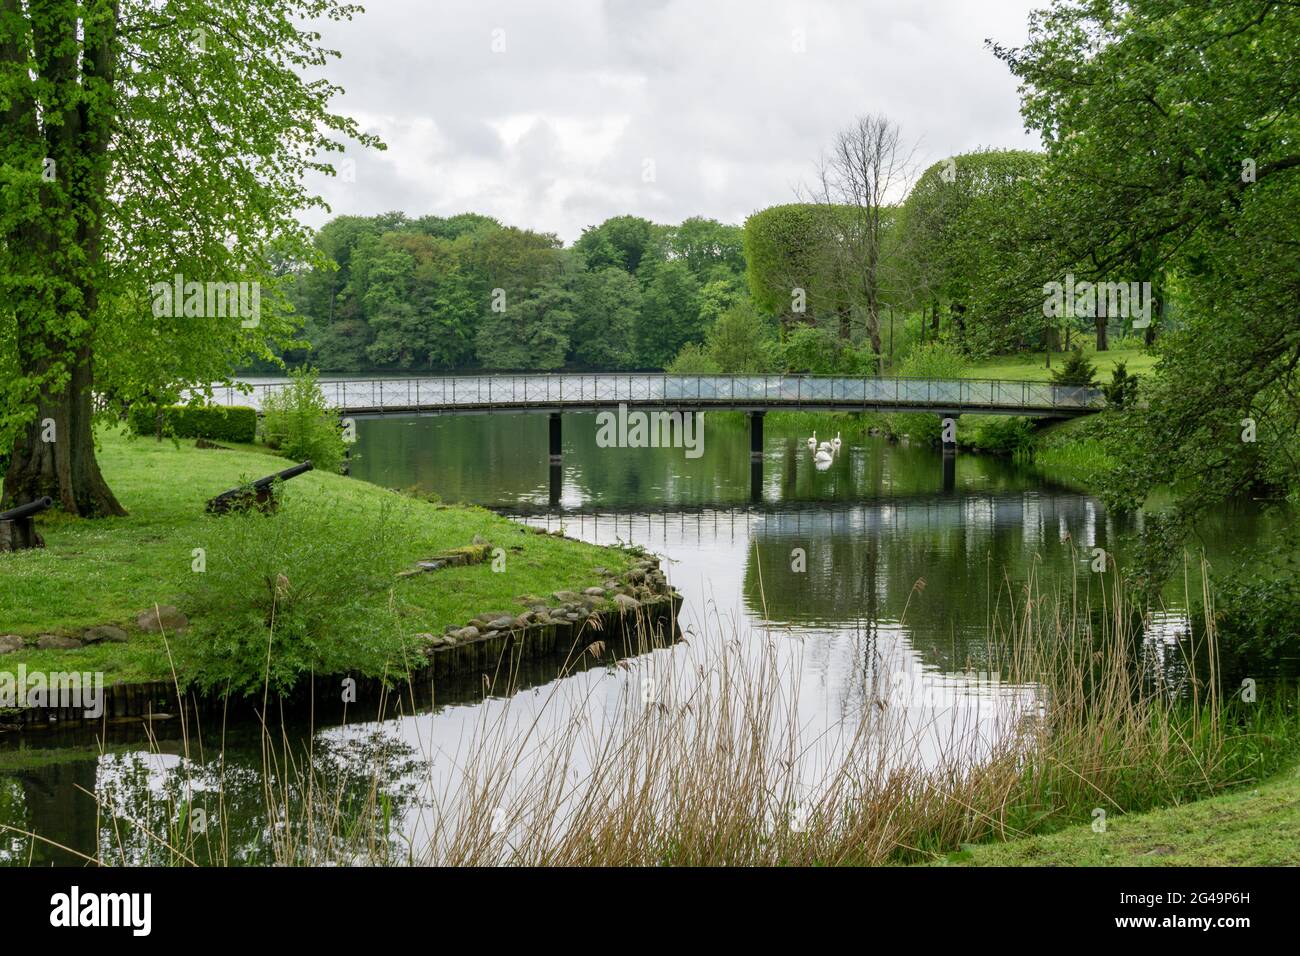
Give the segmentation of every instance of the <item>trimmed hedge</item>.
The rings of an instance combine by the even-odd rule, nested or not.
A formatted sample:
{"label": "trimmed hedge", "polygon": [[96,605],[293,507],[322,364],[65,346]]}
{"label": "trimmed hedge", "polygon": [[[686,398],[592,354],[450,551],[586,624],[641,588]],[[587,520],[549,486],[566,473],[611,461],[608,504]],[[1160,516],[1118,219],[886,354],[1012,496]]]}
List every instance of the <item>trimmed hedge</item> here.
{"label": "trimmed hedge", "polygon": [[252,443],[256,440],[257,414],[253,408],[241,406],[213,407],[169,406],[161,408],[138,406],[131,409],[129,419],[132,431],[139,435],[156,435],[158,431],[158,414],[163,416],[162,433],[167,436],[181,438],[198,438],[239,443]]}

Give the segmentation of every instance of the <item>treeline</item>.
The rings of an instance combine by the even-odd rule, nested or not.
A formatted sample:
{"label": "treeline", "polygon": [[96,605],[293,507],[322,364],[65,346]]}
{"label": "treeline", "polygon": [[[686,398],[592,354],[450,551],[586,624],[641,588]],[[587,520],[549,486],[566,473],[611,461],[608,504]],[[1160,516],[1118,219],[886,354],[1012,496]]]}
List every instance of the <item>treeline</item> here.
{"label": "treeline", "polygon": [[398,212],[371,217],[339,217],[320,229],[315,243],[330,263],[298,272],[289,297],[305,320],[302,339],[311,347],[287,350],[288,361],[304,360],[329,371],[582,368],[603,369],[663,368],[687,342],[700,341],[722,312],[745,297],[742,229],[699,217],[668,227],[633,216],[616,217],[588,230],[568,249],[554,235],[517,228],[477,214],[411,219]]}
{"label": "treeline", "polygon": [[[750,372],[780,370],[866,374],[893,367],[926,341],[966,354],[1069,347],[1083,339],[1103,350],[1114,335],[1132,334],[1129,315],[1044,315],[1044,286],[1070,268],[1055,239],[1078,227],[1047,198],[1045,154],[1015,150],[982,150],[937,162],[917,178],[901,204],[865,202],[857,195],[827,187],[813,200],[756,211],[741,228],[700,217],[665,226],[634,216],[617,216],[589,229],[568,249],[554,235],[521,229],[478,214],[412,219],[398,212],[369,217],[341,216],[314,237],[321,262],[295,271],[288,297],[305,321],[299,344],[282,352],[286,360],[338,372],[669,368],[685,372]],[[841,135],[870,137],[893,124],[877,116]],[[1157,292],[1156,316],[1141,335],[1149,343],[1169,313]],[[1080,261],[1079,275],[1096,276]]]}

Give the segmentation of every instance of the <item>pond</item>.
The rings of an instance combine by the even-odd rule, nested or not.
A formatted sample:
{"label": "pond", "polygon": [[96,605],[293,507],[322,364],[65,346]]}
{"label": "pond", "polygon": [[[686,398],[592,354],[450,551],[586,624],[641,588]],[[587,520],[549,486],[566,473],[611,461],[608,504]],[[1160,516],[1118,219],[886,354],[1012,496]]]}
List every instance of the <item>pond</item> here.
{"label": "pond", "polygon": [[[928,763],[961,739],[973,755],[1004,731],[1003,717],[1033,701],[1034,685],[1008,683],[988,664],[991,617],[1034,576],[1044,589],[1072,586],[1094,594],[1096,548],[1123,562],[1136,526],[1107,512],[1091,497],[1011,460],[894,443],[853,430],[828,463],[815,461],[801,417],[768,416],[761,463],[751,462],[747,421],[739,414],[704,413],[702,455],[689,458],[682,448],[602,447],[596,415],[564,415],[562,464],[550,466],[546,416],[518,414],[367,419],[360,421],[351,472],[356,479],[498,509],[523,521],[597,543],[638,545],[662,556],[669,579],[685,598],[681,619],[684,641],[621,666],[542,664],[528,668],[509,689],[473,680],[442,688],[385,720],[289,722],[269,745],[255,726],[189,728],[184,740],[176,721],[156,725],[152,742],[125,731],[102,743],[90,735],[0,744],[0,822],[53,842],[0,834],[0,862],[68,862],[80,853],[123,862],[154,860],[181,807],[200,806],[221,827],[226,859],[270,863],[286,807],[302,802],[313,788],[328,791],[341,818],[381,811],[397,847],[451,839],[472,755],[528,738],[493,799],[500,803],[558,758],[546,746],[578,725],[600,731],[641,719],[650,686],[669,698],[699,689],[699,655],[764,650],[728,678],[763,682],[776,701],[767,718],[788,722],[801,753],[796,785],[811,785],[840,758],[885,690],[906,687],[914,702],[904,748],[888,759]],[[1264,532],[1264,518],[1247,502],[1217,515],[1200,539],[1211,563],[1225,561]],[[1148,641],[1161,647],[1187,629],[1186,607],[1175,593],[1148,626]],[[565,750],[562,772],[585,779],[604,758],[589,741]],[[850,420],[822,418],[816,423],[827,439]],[[300,766],[295,777],[280,764],[291,753]]]}

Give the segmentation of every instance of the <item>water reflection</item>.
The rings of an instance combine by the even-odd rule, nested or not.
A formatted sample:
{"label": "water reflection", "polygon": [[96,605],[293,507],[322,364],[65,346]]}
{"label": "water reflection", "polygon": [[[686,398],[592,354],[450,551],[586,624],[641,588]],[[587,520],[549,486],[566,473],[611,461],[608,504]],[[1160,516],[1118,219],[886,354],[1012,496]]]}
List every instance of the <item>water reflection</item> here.
{"label": "water reflection", "polygon": [[[493,798],[506,807],[543,769],[560,765],[575,787],[560,803],[570,809],[602,758],[596,739],[645,716],[647,680],[665,695],[655,704],[692,699],[718,655],[763,651],[780,680],[776,712],[795,728],[804,756],[800,780],[809,787],[860,733],[908,741],[891,759],[930,763],[962,740],[973,754],[994,745],[1011,721],[1034,710],[1036,687],[1006,682],[990,659],[989,620],[1034,575],[1044,585],[1095,593],[1094,548],[1104,549],[1122,563],[1135,528],[1084,496],[1004,460],[895,445],[873,438],[852,438],[821,472],[798,431],[766,421],[762,460],[752,462],[744,417],[709,415],[702,458],[687,459],[680,449],[598,449],[594,416],[564,416],[564,459],[549,464],[546,416],[482,416],[363,421],[352,475],[384,485],[435,492],[445,500],[487,504],[528,522],[600,544],[633,543],[665,556],[669,579],[684,595],[685,643],[615,665],[584,658],[562,678],[551,663],[519,675],[515,688],[485,690],[477,680],[444,689],[388,718],[342,726],[321,715],[315,728],[277,726],[269,749],[255,728],[233,728],[217,756],[164,731],[154,745],[126,735],[100,746],[89,740],[27,741],[36,748],[76,745],[81,749],[20,760],[0,749],[0,822],[86,854],[126,863],[167,862],[164,846],[180,827],[186,852],[198,861],[272,862],[309,819],[318,835],[359,832],[365,820],[382,834],[380,857],[399,859],[429,842],[461,847],[474,823],[460,815],[474,755],[513,739],[526,759],[498,782]],[[1176,672],[1188,618],[1177,594],[1147,628],[1141,666]],[[1213,561],[1256,536],[1258,516],[1245,507],[1221,514],[1203,538]],[[46,843],[0,833],[0,862],[69,862],[76,857]],[[347,859],[351,845],[319,836],[320,856]],[[180,820],[203,809],[209,828],[199,839]],[[566,736],[575,725],[591,733],[579,741]]]}

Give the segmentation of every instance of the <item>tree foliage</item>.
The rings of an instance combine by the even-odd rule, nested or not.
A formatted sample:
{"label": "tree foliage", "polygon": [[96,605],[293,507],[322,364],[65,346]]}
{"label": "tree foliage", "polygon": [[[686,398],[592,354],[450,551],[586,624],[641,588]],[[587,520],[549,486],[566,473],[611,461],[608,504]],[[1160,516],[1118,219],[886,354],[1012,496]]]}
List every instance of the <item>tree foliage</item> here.
{"label": "tree foliage", "polygon": [[[284,274],[275,266],[309,253],[298,213],[321,203],[302,186],[305,173],[334,171],[328,157],[348,139],[380,145],[328,105],[339,89],[325,79],[306,80],[336,56],[319,42],[314,22],[350,19],[359,8],[332,0],[200,0],[161,7],[148,0],[0,0],[0,364],[0,448],[13,447],[2,494],[4,503],[50,494],[69,512],[88,516],[122,513],[94,458],[92,395],[99,393],[108,408],[175,400],[183,389],[229,380],[232,360],[265,354],[291,329],[277,291]],[[229,316],[212,309],[157,309],[151,286],[177,277],[186,283],[258,282],[261,314]]]}
{"label": "tree foliage", "polygon": [[[1113,505],[1136,506],[1158,485],[1180,489],[1178,514],[1162,523],[1165,555],[1194,515],[1222,499],[1265,483],[1294,493],[1300,481],[1290,450],[1300,419],[1295,373],[1300,361],[1300,327],[1294,320],[1300,297],[1300,121],[1293,106],[1300,94],[1300,9],[1290,3],[1243,0],[1176,2],[1169,0],[1058,0],[1034,16],[1024,49],[995,49],[1023,82],[1023,115],[1048,146],[1050,181],[1074,209],[1073,228],[1061,237],[1069,257],[1104,275],[1127,273],[1136,279],[1175,276],[1185,296],[1179,327],[1159,340],[1159,364],[1145,382],[1145,407],[1128,409],[1115,432],[1120,468],[1107,492]],[[1151,555],[1163,548],[1153,539]]]}

